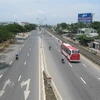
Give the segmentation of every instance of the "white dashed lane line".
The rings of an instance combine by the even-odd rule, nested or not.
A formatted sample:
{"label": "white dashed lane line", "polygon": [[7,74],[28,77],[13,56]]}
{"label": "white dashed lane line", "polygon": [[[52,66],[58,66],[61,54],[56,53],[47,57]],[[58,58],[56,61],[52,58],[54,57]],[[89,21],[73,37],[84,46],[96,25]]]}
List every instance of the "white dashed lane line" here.
{"label": "white dashed lane line", "polygon": [[26,55],[29,56],[29,53]]}
{"label": "white dashed lane line", "polygon": [[59,52],[61,51],[59,50],[58,50]]}
{"label": "white dashed lane line", "polygon": [[20,50],[21,52],[21,49]]}
{"label": "white dashed lane line", "polygon": [[12,60],[9,64],[11,65],[12,64]]}
{"label": "white dashed lane line", "polygon": [[21,74],[18,79],[19,82],[21,78]]}
{"label": "white dashed lane line", "polygon": [[82,77],[79,78],[83,81],[84,84],[86,84],[86,83]]}
{"label": "white dashed lane line", "polygon": [[72,68],[72,64],[70,63],[69,64]]}
{"label": "white dashed lane line", "polygon": [[87,67],[85,66],[87,65],[83,64],[84,67]]}
{"label": "white dashed lane line", "polygon": [[26,65],[26,61],[25,60],[24,65]]}
{"label": "white dashed lane line", "polygon": [[31,49],[32,48],[28,49],[31,50]]}
{"label": "white dashed lane line", "polygon": [[100,80],[100,77],[97,78]]}
{"label": "white dashed lane line", "polygon": [[0,79],[2,76],[4,75],[0,75]]}

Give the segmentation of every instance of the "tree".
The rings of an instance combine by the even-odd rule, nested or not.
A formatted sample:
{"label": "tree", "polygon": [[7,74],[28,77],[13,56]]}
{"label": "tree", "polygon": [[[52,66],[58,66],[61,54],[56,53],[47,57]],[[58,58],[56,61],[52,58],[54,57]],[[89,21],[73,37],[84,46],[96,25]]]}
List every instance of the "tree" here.
{"label": "tree", "polygon": [[80,44],[85,45],[83,46],[88,46],[88,43],[95,40],[93,39],[95,38],[90,37],[86,37],[86,35],[80,35],[78,38]]}

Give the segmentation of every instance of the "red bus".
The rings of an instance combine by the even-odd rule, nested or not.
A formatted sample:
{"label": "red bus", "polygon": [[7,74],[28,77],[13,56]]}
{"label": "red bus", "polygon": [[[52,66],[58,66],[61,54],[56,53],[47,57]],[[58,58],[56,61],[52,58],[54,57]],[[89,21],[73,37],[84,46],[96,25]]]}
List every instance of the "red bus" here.
{"label": "red bus", "polygon": [[61,53],[71,62],[79,62],[80,60],[80,54],[79,49],[78,49],[74,47],[69,44],[65,43],[62,43],[61,46]]}

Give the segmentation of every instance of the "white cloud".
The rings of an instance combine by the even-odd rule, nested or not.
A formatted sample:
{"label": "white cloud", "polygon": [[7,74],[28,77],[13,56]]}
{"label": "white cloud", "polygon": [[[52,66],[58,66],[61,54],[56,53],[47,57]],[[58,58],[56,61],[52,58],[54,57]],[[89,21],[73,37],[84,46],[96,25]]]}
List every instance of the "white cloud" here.
{"label": "white cloud", "polygon": [[30,16],[35,14],[35,12],[29,12],[25,13],[25,15]]}
{"label": "white cloud", "polygon": [[57,17],[59,15],[53,14],[52,17]]}
{"label": "white cloud", "polygon": [[26,0],[0,0],[0,3],[14,3],[24,1]]}
{"label": "white cloud", "polygon": [[40,14],[44,14],[46,13],[42,10],[39,10],[38,13]]}
{"label": "white cloud", "polygon": [[18,18],[18,15],[16,14],[13,15],[14,18]]}

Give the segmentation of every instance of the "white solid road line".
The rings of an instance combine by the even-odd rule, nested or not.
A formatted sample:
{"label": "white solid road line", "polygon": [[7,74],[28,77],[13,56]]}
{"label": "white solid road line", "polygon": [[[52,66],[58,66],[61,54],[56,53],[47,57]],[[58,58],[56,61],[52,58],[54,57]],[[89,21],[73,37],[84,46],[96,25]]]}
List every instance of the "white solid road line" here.
{"label": "white solid road line", "polygon": [[72,67],[71,63],[68,64]]}
{"label": "white solid road line", "polygon": [[83,81],[84,84],[86,84],[86,83],[82,77],[79,78]]}
{"label": "white solid road line", "polygon": [[29,56],[29,53],[26,55]]}
{"label": "white solid road line", "polygon": [[19,82],[21,78],[21,74],[18,79]]}
{"label": "white solid road line", "polygon": [[24,64],[25,66],[26,64],[26,60]]}
{"label": "white solid road line", "polygon": [[2,76],[4,75],[0,75],[0,79]]}
{"label": "white solid road line", "polygon": [[87,65],[83,64],[84,67],[87,67],[85,66]]}
{"label": "white solid road line", "polygon": [[9,64],[11,65],[12,64],[12,60]]}
{"label": "white solid road line", "polygon": [[[60,98],[59,99],[59,100],[63,100],[55,84],[53,80],[51,82],[53,86],[53,87],[55,90],[57,94],[56,97]],[[46,72],[48,77],[50,77],[50,75],[47,68],[46,60],[44,52],[44,49],[43,51],[44,60],[45,68],[45,72]]]}

